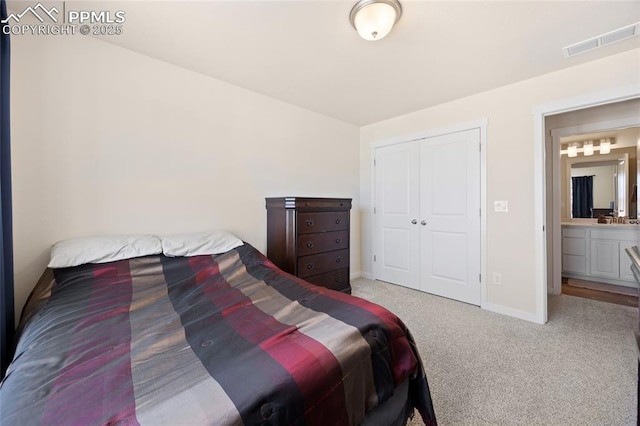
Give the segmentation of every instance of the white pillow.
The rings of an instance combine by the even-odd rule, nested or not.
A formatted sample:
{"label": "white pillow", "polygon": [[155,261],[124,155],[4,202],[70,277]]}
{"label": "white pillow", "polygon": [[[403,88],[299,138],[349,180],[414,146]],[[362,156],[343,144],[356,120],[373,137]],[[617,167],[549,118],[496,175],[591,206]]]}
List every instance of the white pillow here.
{"label": "white pillow", "polygon": [[51,256],[48,268],[61,268],[75,266],[88,263],[104,263],[113,261],[150,255],[162,254],[162,244],[158,237],[151,235],[126,235],[123,236],[84,237],[60,241],[54,244],[51,250]]}
{"label": "white pillow", "polygon": [[219,231],[204,232],[188,234],[161,236],[163,254],[168,257],[189,256],[219,254],[224,253],[244,244],[239,238],[229,232],[218,230]]}

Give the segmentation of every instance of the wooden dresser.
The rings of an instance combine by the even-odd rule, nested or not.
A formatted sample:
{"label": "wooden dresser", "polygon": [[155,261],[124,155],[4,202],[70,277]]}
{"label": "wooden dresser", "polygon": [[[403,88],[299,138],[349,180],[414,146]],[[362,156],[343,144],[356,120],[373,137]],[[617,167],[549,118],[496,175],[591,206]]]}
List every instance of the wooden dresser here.
{"label": "wooden dresser", "polygon": [[266,198],[267,220],[267,257],[283,270],[319,286],[350,293],[351,289],[349,281],[349,246],[350,224],[349,215],[352,200],[347,198],[321,198],[283,197],[281,198]]}

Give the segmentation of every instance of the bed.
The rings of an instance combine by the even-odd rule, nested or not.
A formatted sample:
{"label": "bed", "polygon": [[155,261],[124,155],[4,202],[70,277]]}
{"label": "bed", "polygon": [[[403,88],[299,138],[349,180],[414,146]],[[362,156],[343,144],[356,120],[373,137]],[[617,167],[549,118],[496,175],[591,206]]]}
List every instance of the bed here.
{"label": "bed", "polygon": [[116,249],[117,257],[96,258],[78,242],[74,249],[94,263],[79,260],[71,266],[47,268],[32,292],[22,313],[15,356],[0,387],[0,425],[42,424],[95,425],[101,424],[234,425],[403,425],[415,411],[426,425],[436,425],[436,421],[426,376],[412,336],[400,319],[385,309],[357,297],[317,287],[280,270],[255,248],[245,242],[208,251],[170,249],[171,243],[160,239],[160,249],[137,251],[127,247]]}

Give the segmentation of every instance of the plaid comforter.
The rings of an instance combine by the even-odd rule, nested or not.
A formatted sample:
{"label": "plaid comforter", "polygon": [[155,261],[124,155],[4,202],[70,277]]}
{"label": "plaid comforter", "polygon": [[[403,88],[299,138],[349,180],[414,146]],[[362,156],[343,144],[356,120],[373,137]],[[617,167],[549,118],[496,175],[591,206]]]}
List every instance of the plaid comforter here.
{"label": "plaid comforter", "polygon": [[410,404],[417,407],[427,425],[435,423],[427,381],[411,335],[400,320],[384,308],[355,297],[317,287],[284,273],[251,246],[247,244],[222,255],[169,258],[161,255],[45,271],[24,309],[20,329],[21,336],[14,359],[0,388],[0,420],[2,425],[68,424],[87,425],[107,424],[318,425],[359,425],[367,412],[388,399],[398,385],[410,379]]}

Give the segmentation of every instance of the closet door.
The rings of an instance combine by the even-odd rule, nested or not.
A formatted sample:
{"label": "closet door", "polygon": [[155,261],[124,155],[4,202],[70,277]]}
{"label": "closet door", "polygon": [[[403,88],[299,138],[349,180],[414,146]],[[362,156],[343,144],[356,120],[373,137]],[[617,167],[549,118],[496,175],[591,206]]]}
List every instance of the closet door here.
{"label": "closet door", "polygon": [[420,290],[476,305],[480,304],[480,155],[479,147],[480,134],[478,129],[465,131],[421,140],[419,149],[420,153]]}
{"label": "closet door", "polygon": [[375,152],[375,205],[374,222],[375,242],[374,275],[376,279],[393,283],[416,289],[419,289],[419,229],[419,147],[417,142],[409,142],[377,148]]}

